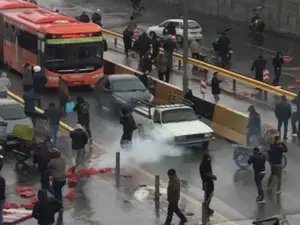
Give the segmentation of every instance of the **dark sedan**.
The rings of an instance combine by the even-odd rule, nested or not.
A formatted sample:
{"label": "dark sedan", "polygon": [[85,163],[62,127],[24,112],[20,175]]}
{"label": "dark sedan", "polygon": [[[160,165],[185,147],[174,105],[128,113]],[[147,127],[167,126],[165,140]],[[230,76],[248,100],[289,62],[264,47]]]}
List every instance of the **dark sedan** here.
{"label": "dark sedan", "polygon": [[108,109],[112,114],[116,115],[120,115],[120,109],[124,106],[129,107],[133,106],[134,99],[142,100],[149,102],[153,102],[154,98],[153,96],[137,76],[129,74],[114,74],[110,75],[104,76],[96,86],[95,89],[96,98],[98,102],[100,107],[104,107]]}

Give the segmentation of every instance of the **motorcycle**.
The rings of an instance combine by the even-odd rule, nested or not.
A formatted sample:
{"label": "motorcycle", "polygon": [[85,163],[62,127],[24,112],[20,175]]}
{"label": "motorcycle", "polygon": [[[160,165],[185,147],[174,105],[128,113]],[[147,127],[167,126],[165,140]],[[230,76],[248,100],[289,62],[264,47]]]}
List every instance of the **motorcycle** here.
{"label": "motorcycle", "polygon": [[250,22],[249,27],[250,33],[252,37],[253,38],[258,41],[261,42],[265,41],[264,40],[263,33],[265,29],[265,23],[261,18],[258,12],[264,8],[263,6],[259,6],[252,10],[254,15],[253,16]]}

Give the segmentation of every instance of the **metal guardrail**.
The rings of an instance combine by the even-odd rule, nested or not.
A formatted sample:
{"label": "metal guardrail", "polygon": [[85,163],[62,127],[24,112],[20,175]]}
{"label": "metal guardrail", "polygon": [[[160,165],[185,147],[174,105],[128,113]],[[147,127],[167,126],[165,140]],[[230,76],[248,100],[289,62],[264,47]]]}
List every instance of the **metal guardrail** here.
{"label": "metal guardrail", "polygon": [[[272,85],[264,83],[235,72],[224,69],[205,62],[198,60],[189,57],[188,62],[189,64],[206,69],[210,71],[214,71],[225,77],[230,78],[233,80],[232,88],[235,93],[236,87],[236,82],[239,82],[252,87],[260,89],[265,91],[265,97],[267,93],[267,92],[272,93],[279,96],[284,95],[291,99],[292,99],[297,96],[296,95],[295,93],[279,88],[276,87]],[[119,39],[123,39],[123,35],[110,30],[103,29],[102,31],[104,35],[112,36],[114,39],[115,47],[117,44],[117,40]],[[174,53],[173,56],[176,59],[181,62],[183,61],[183,55],[178,53]],[[163,51],[162,47],[160,50]]]}
{"label": "metal guardrail", "polygon": [[[23,106],[24,106],[24,100],[20,97],[13,93],[9,91],[8,92],[8,97],[12,99],[13,99],[19,103]],[[72,131],[73,129],[73,128],[66,124],[67,123],[61,122],[60,123],[60,127],[64,130],[68,132]],[[37,112],[43,114],[44,112],[43,110],[37,107],[35,108]]]}

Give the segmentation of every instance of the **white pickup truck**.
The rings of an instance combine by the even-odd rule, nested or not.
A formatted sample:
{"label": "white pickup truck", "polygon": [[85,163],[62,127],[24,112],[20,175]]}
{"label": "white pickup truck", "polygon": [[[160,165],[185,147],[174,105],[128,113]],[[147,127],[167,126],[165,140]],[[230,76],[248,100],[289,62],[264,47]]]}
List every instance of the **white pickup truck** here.
{"label": "white pickup truck", "polygon": [[210,141],[214,140],[213,130],[207,125],[205,123],[201,122],[191,106],[183,104],[155,105],[139,101],[138,100],[137,104],[132,113],[136,123],[139,130],[146,133],[154,129],[160,130],[164,130],[170,134],[174,144],[185,147],[198,147],[207,148]]}

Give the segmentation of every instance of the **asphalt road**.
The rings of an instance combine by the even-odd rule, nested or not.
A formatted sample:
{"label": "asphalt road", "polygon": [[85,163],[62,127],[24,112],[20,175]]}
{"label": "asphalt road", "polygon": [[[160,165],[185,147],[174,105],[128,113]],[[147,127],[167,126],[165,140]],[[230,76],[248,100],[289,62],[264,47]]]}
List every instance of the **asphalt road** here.
{"label": "asphalt road", "polygon": [[[207,17],[191,11],[188,18],[196,20],[202,25],[204,37],[203,42],[205,49],[211,49],[211,43],[216,39],[216,33],[229,27],[234,28],[229,34],[234,52],[232,64],[232,70],[249,76],[253,76],[250,68],[253,61],[259,53],[263,53],[268,62],[269,69],[272,75],[272,69],[271,60],[277,50],[293,58],[292,64],[286,66],[286,72],[282,76],[280,85],[284,88],[293,85],[297,90],[300,86],[295,81],[300,78],[299,74],[291,71],[291,68],[300,66],[300,60],[297,56],[300,46],[300,44],[295,40],[278,36],[265,34],[265,42],[263,46],[258,45],[249,38],[247,27],[231,24],[227,22]],[[97,8],[101,9],[103,13],[103,21],[104,27],[119,32],[123,31],[128,22],[131,10],[131,6],[130,1],[115,0],[108,3],[104,1],[90,1],[86,2],[78,1],[62,1],[56,0],[49,2],[41,2],[40,5],[47,7],[54,7],[59,9],[63,12],[72,15],[79,15],[83,10],[91,13]],[[138,20],[138,25],[141,30],[145,30],[150,26],[158,24],[163,21],[170,18],[179,18],[181,14],[181,10],[177,7],[171,7],[169,5],[155,1],[145,1],[145,6],[146,10]]]}
{"label": "asphalt road", "polygon": [[[219,137],[218,139],[209,145],[214,157],[213,165],[214,171],[218,178],[216,185],[215,197],[213,201],[213,206],[218,212],[232,220],[237,222],[246,221],[257,218],[257,206],[255,202],[256,192],[251,170],[247,171],[239,170],[232,160],[233,150],[231,144]],[[149,142],[137,144],[137,149],[130,157],[136,157],[136,163],[140,164],[146,171],[154,174],[158,174],[165,180],[167,180],[166,171],[170,168],[175,168],[182,179],[188,180],[189,185],[188,193],[196,199],[202,200],[201,184],[198,171],[198,167],[201,160],[202,152],[186,152],[173,154],[172,152],[166,152],[162,147]],[[266,215],[271,215],[280,212],[290,215],[298,214],[300,212],[299,195],[299,186],[298,177],[300,176],[298,167],[299,159],[298,144],[289,143],[288,166],[284,172],[283,179],[283,190],[280,205],[274,195],[267,195],[267,203],[264,209]],[[119,149],[119,142],[121,134],[121,127],[117,121],[113,120],[109,117],[109,113],[99,109],[92,92],[89,88],[73,88],[71,92],[74,99],[79,95],[85,98],[91,104],[91,128],[95,141],[101,144],[108,152],[113,153]],[[19,75],[9,74],[12,81],[12,91],[20,95],[22,94],[21,80]],[[45,107],[52,101],[58,103],[58,97],[55,90],[49,90],[43,97],[42,106]],[[76,124],[76,117],[75,113],[70,113],[64,121],[73,126]],[[237,100],[231,99],[232,104],[237,105]],[[226,97],[228,103],[230,98]],[[109,163],[104,160],[102,163]],[[242,103],[239,104],[242,108]]]}

